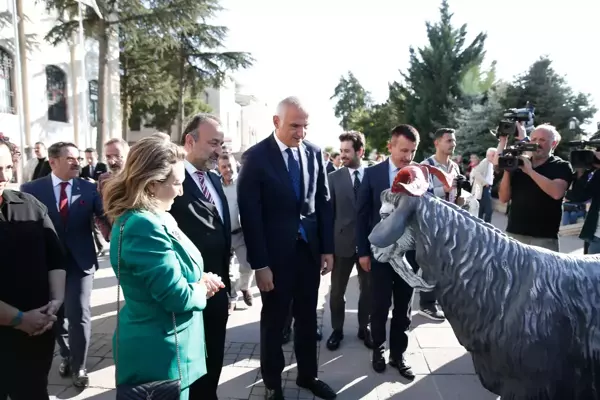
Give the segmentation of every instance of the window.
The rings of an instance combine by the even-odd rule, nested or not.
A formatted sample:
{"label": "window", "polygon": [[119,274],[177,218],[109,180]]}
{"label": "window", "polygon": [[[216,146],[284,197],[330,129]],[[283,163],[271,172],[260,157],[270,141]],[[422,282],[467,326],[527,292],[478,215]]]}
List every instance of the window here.
{"label": "window", "polygon": [[4,49],[0,47],[0,113],[4,113],[15,114],[13,84],[13,59],[11,54]]}
{"label": "window", "polygon": [[89,120],[91,126],[94,127],[97,125],[98,117],[98,80],[91,80],[89,83]]}
{"label": "window", "polygon": [[48,105],[48,119],[51,121],[68,122],[67,109],[67,90],[66,75],[64,71],[53,65],[46,66],[47,93]]}

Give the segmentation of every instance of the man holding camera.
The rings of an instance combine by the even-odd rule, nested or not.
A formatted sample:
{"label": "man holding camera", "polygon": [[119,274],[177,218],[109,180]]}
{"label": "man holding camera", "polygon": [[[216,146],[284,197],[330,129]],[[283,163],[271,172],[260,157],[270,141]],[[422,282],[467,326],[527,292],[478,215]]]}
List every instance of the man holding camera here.
{"label": "man holding camera", "polygon": [[[562,201],[571,182],[573,173],[570,163],[552,154],[554,150],[560,141],[560,135],[554,126],[545,124],[535,127],[531,134],[530,142],[538,145],[538,149],[531,153],[531,158],[523,155],[519,156],[519,168],[513,171],[504,170],[498,193],[500,202],[507,203],[510,199],[511,203],[506,231],[508,235],[525,244],[537,246],[559,252],[558,232],[562,216]],[[524,127],[519,123],[515,123],[519,140],[527,140]],[[498,151],[504,151],[508,140],[508,136],[500,136]]]}

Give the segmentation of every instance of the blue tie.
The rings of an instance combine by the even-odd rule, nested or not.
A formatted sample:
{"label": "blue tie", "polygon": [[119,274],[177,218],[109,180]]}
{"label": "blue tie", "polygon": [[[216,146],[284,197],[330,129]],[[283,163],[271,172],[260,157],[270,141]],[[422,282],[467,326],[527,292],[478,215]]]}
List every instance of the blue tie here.
{"label": "blue tie", "polygon": [[[299,161],[296,156],[296,152],[293,152],[291,148],[287,148],[286,152],[288,156],[288,171],[296,197],[298,201],[301,199],[301,178],[300,165]],[[305,231],[301,223],[300,222],[299,232],[303,240],[308,242]]]}

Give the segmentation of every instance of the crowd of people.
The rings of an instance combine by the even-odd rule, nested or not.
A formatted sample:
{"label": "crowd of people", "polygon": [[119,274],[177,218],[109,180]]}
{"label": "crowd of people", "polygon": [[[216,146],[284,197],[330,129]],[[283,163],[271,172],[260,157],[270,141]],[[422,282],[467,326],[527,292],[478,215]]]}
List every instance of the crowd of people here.
{"label": "crowd of people", "polygon": [[[359,293],[357,337],[372,351],[372,369],[380,374],[388,365],[409,381],[416,377],[405,357],[414,291],[388,264],[374,260],[368,236],[380,219],[381,193],[390,188],[398,172],[413,161],[421,139],[417,128],[402,124],[391,129],[387,158],[365,167],[365,138],[360,132],[345,132],[339,136],[339,152],[327,154],[306,139],[310,113],[295,96],[282,100],[273,119],[274,133],[245,152],[240,162],[223,150],[224,136],[219,119],[207,113],[194,116],[184,130],[182,143],[174,144],[166,134],[156,134],[142,139],[131,147],[122,139],[110,139],[104,146],[105,165],[99,161],[95,149],[80,151],[74,143],[34,144],[35,157],[27,162],[20,191],[7,189],[18,159],[15,146],[5,139],[0,140],[0,235],[3,257],[0,291],[0,400],[48,400],[47,379],[56,340],[60,349],[59,373],[84,390],[89,384],[86,362],[91,334],[91,296],[98,257],[110,247],[110,262],[124,297],[124,307],[117,307],[117,323],[113,342],[117,390],[124,393],[158,381],[175,382],[180,399],[215,399],[222,368],[228,316],[235,310],[239,295],[248,308],[253,305],[252,282],[255,278],[262,302],[260,325],[260,362],[266,400],[284,399],[281,376],[285,365],[282,344],[293,338],[298,370],[296,384],[323,399],[335,399],[336,391],[318,378],[317,344],[323,334],[317,325],[317,302],[321,276],[332,272],[330,300],[332,331],[326,342],[328,350],[339,351],[344,339],[345,294],[353,268],[358,270]],[[517,139],[537,143],[540,149],[525,157],[517,171],[497,170],[497,157],[507,145],[507,138],[500,138],[498,148],[489,148],[482,161],[474,154],[467,167],[453,160],[456,141],[454,129],[446,128],[434,132],[435,153],[421,162],[438,168],[455,178],[452,188],[432,177],[429,194],[458,205],[464,204],[463,175],[479,205],[478,214],[484,224],[491,222],[494,174],[500,174],[499,201],[511,203],[506,234],[524,243],[559,251],[558,236],[565,194],[574,177],[570,164],[552,154],[561,137],[553,126],[540,124],[528,137],[519,125]],[[568,199],[575,202],[592,201],[582,234],[593,253],[600,249],[596,173],[578,173]],[[433,320],[443,321],[445,316],[434,292],[421,294],[420,313]],[[413,251],[405,256],[416,271],[419,267]],[[389,337],[385,326],[393,303]],[[389,360],[384,357],[389,342]]]}

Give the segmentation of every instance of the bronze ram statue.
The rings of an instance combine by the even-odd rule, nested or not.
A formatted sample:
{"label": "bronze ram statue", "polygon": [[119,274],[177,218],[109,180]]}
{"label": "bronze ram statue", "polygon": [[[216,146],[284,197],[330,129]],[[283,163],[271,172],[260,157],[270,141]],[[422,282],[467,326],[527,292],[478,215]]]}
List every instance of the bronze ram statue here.
{"label": "bronze ram statue", "polygon": [[[471,354],[475,370],[483,386],[505,400],[587,400],[600,399],[600,256],[572,256],[522,244],[508,237],[504,233],[456,206],[426,193],[431,173],[450,186],[449,177],[433,166],[406,166],[398,174],[391,189],[382,193],[382,219],[369,236],[375,258],[392,264],[398,274],[412,286],[424,290],[435,290],[445,314],[459,341]],[[403,257],[409,250],[415,250],[417,263],[434,281],[426,282],[416,274]]]}

